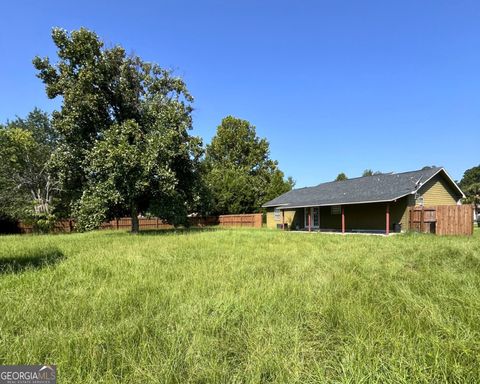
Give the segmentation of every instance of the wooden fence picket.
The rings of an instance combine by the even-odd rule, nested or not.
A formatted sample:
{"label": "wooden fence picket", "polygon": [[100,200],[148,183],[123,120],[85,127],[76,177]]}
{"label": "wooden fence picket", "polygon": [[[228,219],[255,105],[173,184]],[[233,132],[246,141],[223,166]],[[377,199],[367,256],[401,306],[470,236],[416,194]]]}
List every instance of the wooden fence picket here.
{"label": "wooden fence picket", "polygon": [[433,227],[437,235],[473,235],[473,205],[445,205],[443,206],[421,207],[411,207],[409,210],[409,229],[422,232],[431,232]]}

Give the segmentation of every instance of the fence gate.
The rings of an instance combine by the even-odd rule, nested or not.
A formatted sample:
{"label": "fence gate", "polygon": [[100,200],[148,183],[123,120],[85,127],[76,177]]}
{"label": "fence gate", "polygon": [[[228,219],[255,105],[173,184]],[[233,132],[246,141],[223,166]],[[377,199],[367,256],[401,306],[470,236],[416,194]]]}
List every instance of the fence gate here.
{"label": "fence gate", "polygon": [[473,205],[446,205],[444,206],[420,207],[421,206],[410,207],[409,212],[409,229],[415,231],[426,233],[435,233],[439,235],[473,235]]}

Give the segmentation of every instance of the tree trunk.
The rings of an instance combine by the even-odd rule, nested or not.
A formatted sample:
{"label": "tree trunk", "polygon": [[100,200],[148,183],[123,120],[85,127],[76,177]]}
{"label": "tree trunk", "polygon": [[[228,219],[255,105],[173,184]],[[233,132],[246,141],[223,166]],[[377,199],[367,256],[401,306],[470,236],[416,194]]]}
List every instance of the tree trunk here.
{"label": "tree trunk", "polygon": [[134,234],[138,234],[139,232],[139,226],[138,211],[136,206],[132,205],[131,210],[131,216],[132,222],[131,220],[132,225],[131,228],[131,232]]}

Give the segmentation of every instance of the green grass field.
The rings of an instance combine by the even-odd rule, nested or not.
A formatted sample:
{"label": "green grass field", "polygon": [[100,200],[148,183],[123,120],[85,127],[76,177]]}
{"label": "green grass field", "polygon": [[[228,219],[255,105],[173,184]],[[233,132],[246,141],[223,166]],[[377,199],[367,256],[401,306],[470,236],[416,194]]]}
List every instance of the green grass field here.
{"label": "green grass field", "polygon": [[470,238],[438,237],[427,235],[403,235],[390,237],[325,235],[262,230],[211,230],[180,233],[150,232],[136,236],[121,232],[101,232],[68,235],[0,237],[0,364],[57,364],[60,383],[312,383],[324,382],[367,383],[458,382],[472,383],[480,381],[480,232]]}

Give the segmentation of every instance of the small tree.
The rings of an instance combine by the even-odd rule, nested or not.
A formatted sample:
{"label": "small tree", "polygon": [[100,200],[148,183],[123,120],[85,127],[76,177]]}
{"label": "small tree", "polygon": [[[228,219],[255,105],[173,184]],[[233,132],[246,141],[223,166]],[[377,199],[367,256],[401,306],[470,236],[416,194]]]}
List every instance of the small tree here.
{"label": "small tree", "polygon": [[342,172],[338,174],[335,180],[336,181],[343,181],[348,179],[348,178],[345,173]]}
{"label": "small tree", "polygon": [[383,173],[379,171],[375,171],[375,172],[370,169],[367,169],[363,171],[362,176],[363,177],[369,176],[380,175]]}

